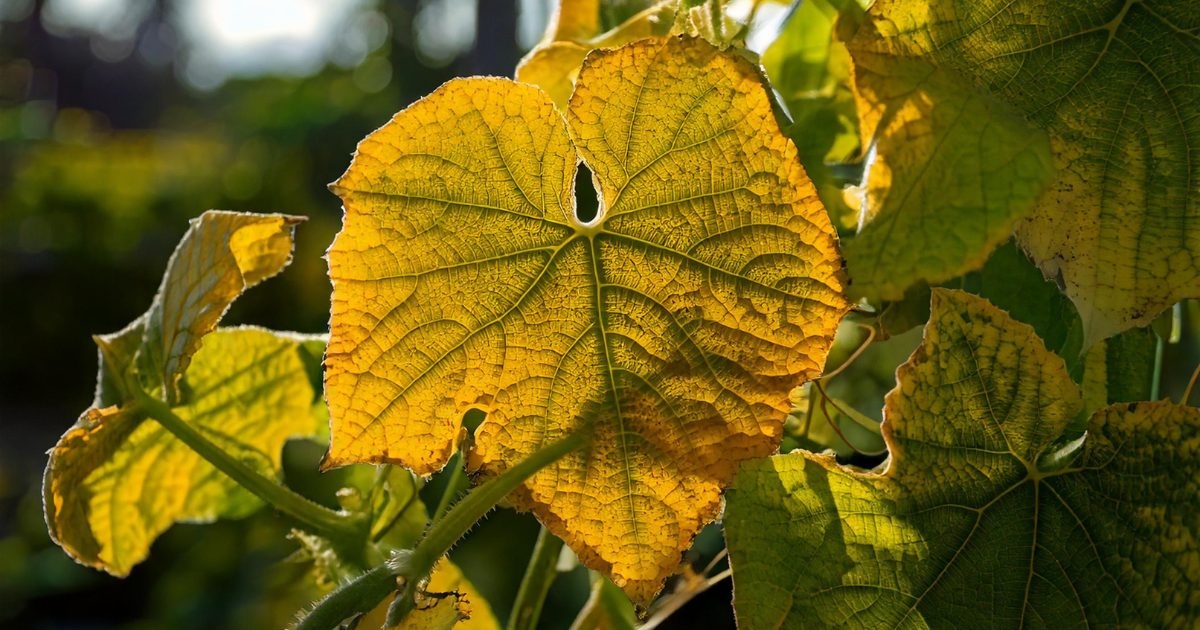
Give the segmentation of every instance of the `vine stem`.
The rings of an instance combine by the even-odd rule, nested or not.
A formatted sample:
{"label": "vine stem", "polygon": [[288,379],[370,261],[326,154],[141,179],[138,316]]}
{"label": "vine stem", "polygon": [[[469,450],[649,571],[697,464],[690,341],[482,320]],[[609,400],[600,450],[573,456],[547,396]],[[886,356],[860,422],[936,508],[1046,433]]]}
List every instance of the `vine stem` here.
{"label": "vine stem", "polygon": [[1160,336],[1155,335],[1156,341],[1155,353],[1151,385],[1150,400],[1155,401],[1159,400],[1162,371],[1164,348],[1164,339]]}
{"label": "vine stem", "polygon": [[127,378],[125,384],[135,400],[135,407],[160,424],[204,459],[246,489],[276,509],[295,519],[305,528],[336,543],[351,546],[355,540],[363,540],[365,523],[315,503],[263,475],[209,440],[194,427],[174,413],[166,403],[147,394],[133,378]]}
{"label": "vine stem", "polygon": [[354,614],[371,610],[391,592],[396,588],[397,581],[393,569],[389,563],[384,563],[364,573],[327,596],[318,603],[315,608],[295,625],[294,630],[330,630],[338,627],[344,619]]}
{"label": "vine stem", "polygon": [[532,630],[536,627],[549,589],[557,574],[557,561],[564,544],[562,540],[551,533],[543,526],[540,531],[526,571],[523,578],[506,627],[507,630]]}
{"label": "vine stem", "polygon": [[450,547],[503,498],[535,473],[583,445],[584,439],[582,435],[572,434],[539,450],[505,472],[473,490],[451,508],[429,531],[419,544],[404,561],[398,572],[405,580],[404,589],[389,611],[388,628],[396,625],[414,608],[417,591],[440,559],[449,551]]}

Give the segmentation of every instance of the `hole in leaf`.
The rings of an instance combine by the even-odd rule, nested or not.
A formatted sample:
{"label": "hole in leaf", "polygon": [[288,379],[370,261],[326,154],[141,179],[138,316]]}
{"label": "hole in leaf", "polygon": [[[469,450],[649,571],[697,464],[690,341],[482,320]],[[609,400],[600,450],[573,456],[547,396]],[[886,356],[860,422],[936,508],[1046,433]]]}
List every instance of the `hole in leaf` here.
{"label": "hole in leaf", "polygon": [[576,203],[575,216],[578,221],[585,224],[595,220],[599,210],[599,197],[593,182],[592,172],[581,162],[578,166],[575,182],[575,197]]}

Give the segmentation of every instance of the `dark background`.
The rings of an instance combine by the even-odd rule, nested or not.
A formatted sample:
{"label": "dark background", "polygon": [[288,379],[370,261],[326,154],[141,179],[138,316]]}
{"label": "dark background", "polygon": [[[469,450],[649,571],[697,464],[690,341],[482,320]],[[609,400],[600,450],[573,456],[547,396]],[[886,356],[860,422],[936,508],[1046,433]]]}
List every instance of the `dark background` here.
{"label": "dark background", "polygon": [[[0,584],[0,627],[7,629],[281,628],[315,595],[305,565],[280,562],[295,550],[285,521],[265,509],[247,520],[172,527],[156,542],[148,559],[123,580],[77,565],[49,540],[43,521],[39,490],[47,451],[92,400],[97,358],[89,335],[116,331],[146,310],[187,220],[210,208],[305,215],[310,219],[298,228],[295,260],[283,274],[243,295],[222,322],[310,332],[327,332],[330,290],[323,253],[341,224],[340,201],[325,188],[347,168],[356,143],[402,108],[456,75],[511,75],[521,55],[538,40],[549,14],[551,0],[320,0],[313,2],[194,0],[0,0]],[[495,511],[451,553],[504,623],[539,527],[532,517],[503,509]],[[293,441],[285,451],[287,483],[331,506],[341,473],[315,473],[323,445]],[[733,628],[728,579],[685,608],[666,627]],[[541,628],[567,628],[588,594],[586,570],[560,574],[548,601]],[[719,529],[710,528],[699,539],[693,561],[706,562],[722,545]],[[435,506],[444,480],[435,477],[422,494]],[[296,31],[284,37],[271,33],[282,24]]]}

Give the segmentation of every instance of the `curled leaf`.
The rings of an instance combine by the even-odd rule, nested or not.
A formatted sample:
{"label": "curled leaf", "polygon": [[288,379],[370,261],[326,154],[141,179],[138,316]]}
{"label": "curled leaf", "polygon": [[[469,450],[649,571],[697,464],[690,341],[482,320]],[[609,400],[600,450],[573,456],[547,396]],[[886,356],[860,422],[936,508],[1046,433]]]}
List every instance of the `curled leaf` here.
{"label": "curled leaf", "polygon": [[193,424],[211,440],[271,477],[279,473],[281,448],[288,437],[319,434],[321,408],[309,374],[314,352],[319,354],[323,339],[247,328],[212,332],[231,302],[245,289],[278,272],[291,259],[293,226],[303,218],[280,215],[254,215],[211,211],[194,220],[171,259],[159,291],[149,311],[118,333],[95,337],[100,357],[95,401],[51,451],[43,482],[44,510],[51,537],[77,561],[123,577],[146,556],[154,539],[174,522],[244,516],[260,503],[155,422],[146,423],[127,388],[129,382],[162,395],[182,419]]}

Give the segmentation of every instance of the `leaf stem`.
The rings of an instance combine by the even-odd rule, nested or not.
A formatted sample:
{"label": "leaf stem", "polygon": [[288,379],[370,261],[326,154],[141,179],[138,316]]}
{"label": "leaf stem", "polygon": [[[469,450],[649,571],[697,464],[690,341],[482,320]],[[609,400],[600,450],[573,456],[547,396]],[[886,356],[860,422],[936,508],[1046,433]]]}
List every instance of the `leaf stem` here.
{"label": "leaf stem", "polygon": [[463,469],[464,465],[463,457],[461,454],[459,460],[453,464],[453,469],[450,477],[432,516],[431,525],[438,523],[459,495],[470,487],[470,482]]}
{"label": "leaf stem", "polygon": [[387,562],[370,570],[331,593],[319,602],[313,610],[298,622],[293,630],[330,630],[338,627],[344,619],[353,615],[371,610],[391,592],[396,589],[396,579],[392,568]]}
{"label": "leaf stem", "polygon": [[526,571],[523,578],[507,624],[507,630],[533,630],[537,625],[546,596],[552,583],[557,576],[557,561],[564,544],[562,540],[551,533],[543,526],[540,531]]}
{"label": "leaf stem", "polygon": [[1156,342],[1154,364],[1150,395],[1150,400],[1155,401],[1159,400],[1164,349],[1164,338],[1155,334]]}
{"label": "leaf stem", "polygon": [[209,440],[194,427],[175,414],[166,403],[151,396],[141,389],[131,378],[126,383],[134,398],[136,407],[169,431],[204,459],[239,484],[276,509],[297,520],[300,524],[313,533],[327,538],[335,543],[348,545],[363,537],[362,523],[342,514],[315,503],[263,475]]}
{"label": "leaf stem", "polygon": [[498,502],[534,474],[582,445],[585,441],[580,434],[572,434],[539,450],[503,473],[471,491],[434,524],[416,548],[405,560],[405,565],[399,573],[405,580],[404,590],[388,614],[388,628],[398,624],[415,605],[415,594],[435,565],[464,534]]}

